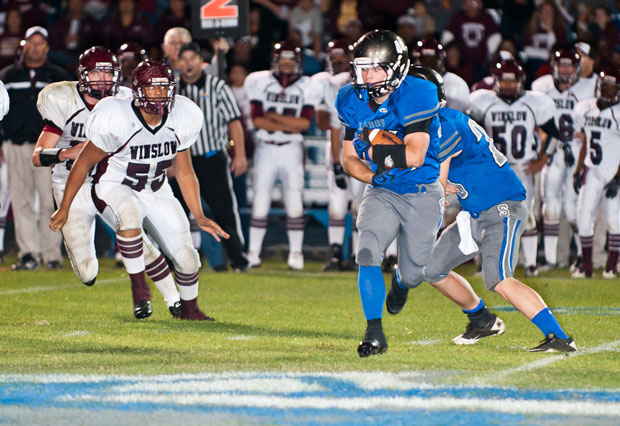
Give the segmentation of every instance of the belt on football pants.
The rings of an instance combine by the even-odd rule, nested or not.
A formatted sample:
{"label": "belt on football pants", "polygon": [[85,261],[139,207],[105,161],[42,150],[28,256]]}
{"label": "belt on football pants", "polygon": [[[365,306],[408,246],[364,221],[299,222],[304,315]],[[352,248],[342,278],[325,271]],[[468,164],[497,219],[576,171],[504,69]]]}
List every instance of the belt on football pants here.
{"label": "belt on football pants", "polygon": [[263,142],[270,145],[281,146],[285,145],[290,144],[290,141],[281,142],[273,141],[265,141]]}

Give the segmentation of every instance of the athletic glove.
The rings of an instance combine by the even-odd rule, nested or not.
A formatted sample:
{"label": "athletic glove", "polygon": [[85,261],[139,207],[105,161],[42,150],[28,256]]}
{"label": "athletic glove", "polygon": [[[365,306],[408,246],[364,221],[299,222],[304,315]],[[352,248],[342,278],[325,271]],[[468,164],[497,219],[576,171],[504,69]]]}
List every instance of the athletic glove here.
{"label": "athletic glove", "polygon": [[616,176],[604,187],[606,189],[605,196],[608,198],[614,198],[617,196],[619,187],[620,185],[620,177]]}
{"label": "athletic glove", "polygon": [[343,190],[347,188],[347,176],[341,164],[339,163],[334,163],[333,166],[333,170],[337,187],[343,189]]}
{"label": "athletic glove", "polygon": [[571,146],[567,143],[563,143],[562,145],[562,149],[564,153],[564,159],[566,166],[570,168],[571,167],[575,164],[575,159],[572,150]]}
{"label": "athletic glove", "polygon": [[370,157],[368,152],[370,147],[372,146],[369,137],[369,133],[368,128],[365,127],[361,134],[357,134],[353,140],[353,144],[357,154],[362,160],[366,160],[371,161]]}
{"label": "athletic glove", "polygon": [[576,193],[579,193],[579,191],[582,185],[583,175],[583,170],[582,172],[578,172],[574,173],[573,178],[573,187]]}
{"label": "athletic glove", "polygon": [[388,169],[378,170],[373,176],[371,180],[372,186],[376,188],[385,186],[395,179],[396,173],[399,169],[391,168],[393,169]]}

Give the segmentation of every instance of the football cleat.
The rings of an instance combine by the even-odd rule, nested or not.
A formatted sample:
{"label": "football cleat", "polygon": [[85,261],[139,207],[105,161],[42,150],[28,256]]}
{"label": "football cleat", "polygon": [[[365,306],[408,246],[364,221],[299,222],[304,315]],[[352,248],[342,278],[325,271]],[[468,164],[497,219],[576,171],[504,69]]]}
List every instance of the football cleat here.
{"label": "football cleat", "polygon": [[611,270],[607,270],[602,273],[602,277],[605,279],[614,279],[618,277],[618,273],[615,271]]}
{"label": "football cleat", "polygon": [[571,337],[564,339],[557,337],[552,333],[545,337],[538,346],[527,350],[529,352],[541,352],[545,353],[558,352],[576,352],[577,348],[575,343]]}
{"label": "football cleat", "polygon": [[299,252],[290,252],[288,258],[287,262],[290,269],[295,270],[303,270],[304,266],[304,260],[303,253]]}
{"label": "football cleat", "polygon": [[50,261],[46,263],[46,268],[49,270],[57,270],[62,269],[62,263],[59,261]]}
{"label": "football cleat", "polygon": [[197,298],[190,300],[180,300],[181,310],[179,317],[179,319],[198,321],[215,321],[215,319],[208,316],[203,313],[200,309],[197,304]]}
{"label": "football cleat", "polygon": [[259,257],[259,253],[249,251],[248,254],[249,262],[249,266],[252,268],[260,267],[261,265],[261,258]]}
{"label": "football cleat", "polygon": [[84,282],[84,285],[88,286],[92,286],[94,285],[96,281],[96,277],[91,280],[86,282]]}
{"label": "football cleat", "polygon": [[492,336],[497,336],[503,334],[505,330],[505,324],[501,319],[494,314],[491,314],[492,318],[487,324],[481,327],[477,327],[470,321],[466,328],[466,331],[452,339],[452,342],[457,345],[470,345],[474,344],[482,338]]}
{"label": "football cleat", "polygon": [[174,304],[168,307],[171,314],[173,318],[179,318],[181,313],[181,302],[179,301],[175,301]]}
{"label": "football cleat", "polygon": [[34,270],[38,268],[39,264],[35,258],[29,253],[25,253],[19,260],[18,263],[12,265],[12,270]]}
{"label": "football cleat", "polygon": [[551,272],[556,270],[557,269],[557,265],[556,264],[546,263],[537,268],[538,270],[538,272]]}
{"label": "football cleat", "polygon": [[151,300],[143,299],[138,302],[134,307],[134,315],[136,319],[144,319],[150,317],[152,314],[152,309]]}
{"label": "football cleat", "polygon": [[388,293],[386,300],[386,307],[388,312],[393,315],[400,313],[404,306],[407,300],[409,289],[404,289],[398,284],[397,277],[397,270],[392,271],[392,278],[391,287]]}
{"label": "football cleat", "polygon": [[591,278],[594,276],[594,272],[588,273],[582,269],[578,269],[571,273],[571,277],[574,278]]}
{"label": "football cleat", "polygon": [[582,261],[582,257],[580,256],[578,256],[575,260],[570,266],[569,271],[572,273],[581,269]]}
{"label": "football cleat", "polygon": [[531,265],[527,267],[525,271],[525,276],[528,277],[534,277],[538,276],[538,270],[536,266],[535,265]]}
{"label": "football cleat", "polygon": [[385,336],[381,327],[367,327],[364,339],[359,343],[357,351],[359,356],[362,358],[368,357],[372,355],[379,355],[387,352],[388,346]]}

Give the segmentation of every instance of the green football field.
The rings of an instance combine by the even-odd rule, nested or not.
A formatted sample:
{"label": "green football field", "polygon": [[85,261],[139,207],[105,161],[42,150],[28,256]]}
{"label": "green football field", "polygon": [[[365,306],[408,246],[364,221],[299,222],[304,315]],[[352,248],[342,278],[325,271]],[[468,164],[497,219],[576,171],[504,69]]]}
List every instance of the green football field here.
{"label": "green football field", "polygon": [[[85,377],[184,377],[188,375],[273,374],[345,374],[349,372],[412,377],[422,377],[425,384],[453,389],[466,387],[512,389],[529,392],[576,390],[583,392],[611,392],[608,401],[620,401],[620,280],[571,280],[566,269],[523,280],[542,295],[568,334],[574,338],[580,351],[572,355],[527,353],[525,349],[537,345],[543,336],[538,329],[500,297],[485,290],[481,278],[472,277],[474,266],[465,266],[458,271],[467,278],[489,307],[505,321],[507,331],[501,336],[484,339],[472,346],[454,346],[450,340],[465,329],[467,318],[459,309],[426,283],[410,293],[407,306],[397,317],[385,313],[383,322],[390,350],[385,354],[360,360],[355,349],[366,328],[354,273],[321,273],[319,262],[308,262],[304,272],[287,271],[285,262],[278,259],[266,262],[262,267],[243,274],[213,272],[205,265],[200,276],[199,304],[216,322],[191,322],[172,319],[158,290],[152,285],[154,316],[140,321],[133,319],[129,277],[110,260],[103,260],[97,282],[92,288],[81,284],[67,265],[60,271],[11,272],[9,258],[0,268],[0,296],[2,300],[0,335],[0,384],[14,381],[16,377],[55,377],[62,375]],[[10,389],[0,387],[5,397],[0,409],[11,408]]]}

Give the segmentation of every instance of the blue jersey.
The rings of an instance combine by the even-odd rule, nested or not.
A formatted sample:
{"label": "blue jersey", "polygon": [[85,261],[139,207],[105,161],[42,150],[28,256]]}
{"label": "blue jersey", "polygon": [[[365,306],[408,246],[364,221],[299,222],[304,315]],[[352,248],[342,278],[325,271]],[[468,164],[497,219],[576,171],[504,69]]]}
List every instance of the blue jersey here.
{"label": "blue jersey", "polygon": [[[387,130],[395,133],[399,138],[404,139],[405,127],[427,119],[432,119],[429,131],[430,135],[430,142],[423,165],[415,169],[399,169],[391,172],[396,176],[391,182],[383,187],[400,194],[418,191],[416,184],[435,182],[439,175],[439,138],[440,126],[437,114],[439,107],[436,86],[428,81],[413,77],[407,76],[398,88],[374,112],[368,103],[359,99],[350,83],[340,89],[336,101],[336,107],[338,111],[340,121],[347,127],[359,133],[366,127],[370,130],[377,129]],[[371,162],[371,169],[376,172],[377,166]]]}
{"label": "blue jersey", "polygon": [[443,108],[439,111],[442,133],[439,156],[442,161],[457,153],[451,160],[448,179],[451,183],[459,188],[458,197],[463,210],[468,211],[475,217],[482,211],[506,201],[518,201],[526,199],[526,190],[518,177],[511,168],[505,156],[495,148],[493,141],[475,121],[462,112],[448,108]]}

